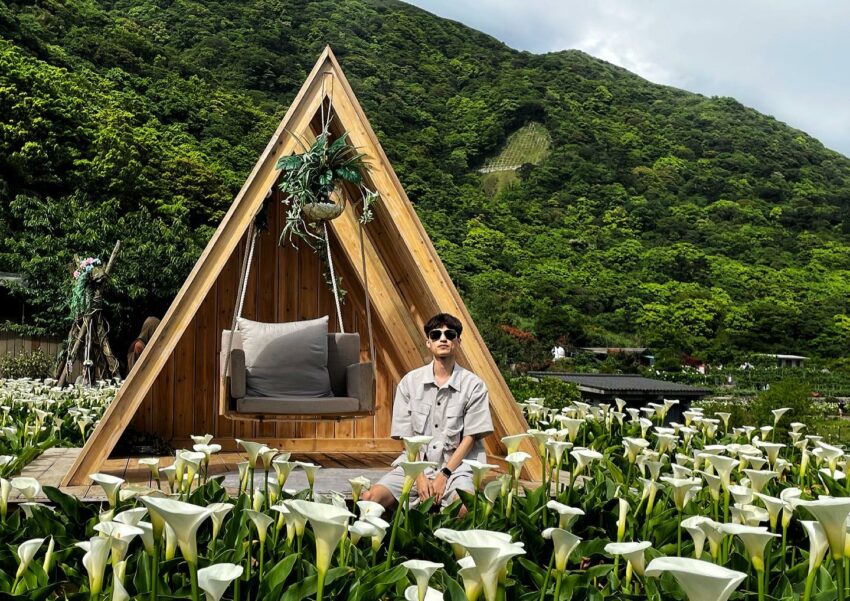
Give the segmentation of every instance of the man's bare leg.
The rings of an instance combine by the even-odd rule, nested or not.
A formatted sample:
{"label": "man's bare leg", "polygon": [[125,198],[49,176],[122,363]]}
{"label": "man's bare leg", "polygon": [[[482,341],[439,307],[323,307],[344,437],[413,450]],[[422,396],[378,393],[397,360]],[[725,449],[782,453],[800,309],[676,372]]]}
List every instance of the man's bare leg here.
{"label": "man's bare leg", "polygon": [[390,509],[397,505],[397,501],[388,488],[376,484],[368,490],[361,493],[360,498],[363,500],[367,500],[379,503],[387,509]]}

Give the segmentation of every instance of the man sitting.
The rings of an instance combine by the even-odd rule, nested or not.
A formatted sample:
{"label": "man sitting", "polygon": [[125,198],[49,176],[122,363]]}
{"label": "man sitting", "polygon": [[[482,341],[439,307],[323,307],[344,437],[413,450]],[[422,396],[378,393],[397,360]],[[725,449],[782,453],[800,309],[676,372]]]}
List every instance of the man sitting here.
{"label": "man sitting", "polygon": [[[431,363],[408,372],[398,384],[394,401],[391,435],[394,439],[418,435],[433,436],[431,441],[421,452],[417,460],[431,461],[439,465],[437,470],[429,469],[418,477],[411,493],[412,501],[434,498],[435,503],[445,507],[458,499],[457,490],[473,492],[472,471],[462,460],[471,459],[486,462],[483,438],[493,431],[487,388],[480,378],[456,363],[456,358],[461,342],[462,324],[455,316],[442,313],[431,318],[423,328],[426,336],[425,343],[434,358]],[[396,505],[401,495],[405,473],[398,464],[407,458],[404,452],[393,464],[394,468],[360,498],[378,502],[388,508]]]}

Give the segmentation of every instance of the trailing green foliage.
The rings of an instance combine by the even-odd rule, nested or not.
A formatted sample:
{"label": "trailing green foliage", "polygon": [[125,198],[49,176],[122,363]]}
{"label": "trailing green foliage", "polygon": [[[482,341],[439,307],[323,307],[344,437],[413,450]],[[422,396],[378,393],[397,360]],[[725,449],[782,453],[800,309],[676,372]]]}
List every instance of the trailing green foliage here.
{"label": "trailing green foliage", "polygon": [[[25,273],[31,288],[25,293],[36,326],[63,335],[66,325],[66,283],[72,256],[101,253],[122,237],[125,250],[106,299],[115,339],[126,339],[146,314],[164,312],[324,45],[331,44],[443,260],[499,362],[515,362],[519,347],[498,328],[506,324],[533,334],[544,347],[562,335],[579,347],[620,340],[721,361],[741,350],[802,352],[830,357],[846,354],[850,335],[850,161],[802,133],[727,98],[709,98],[650,83],[626,71],[576,51],[536,55],[513,51],[490,37],[393,0],[250,0],[245,2],[163,3],[149,0],[41,1],[3,3],[0,19],[0,269]],[[491,196],[483,190],[480,168],[503,147],[510,134],[530,122],[541,122],[551,136],[551,152],[537,165],[523,165],[515,182]]]}

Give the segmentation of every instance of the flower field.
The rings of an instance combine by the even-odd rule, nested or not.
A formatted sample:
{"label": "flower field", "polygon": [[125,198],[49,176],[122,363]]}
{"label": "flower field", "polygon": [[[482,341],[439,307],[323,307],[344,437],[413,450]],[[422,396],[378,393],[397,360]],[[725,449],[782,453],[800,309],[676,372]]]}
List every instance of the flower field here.
{"label": "flower field", "polygon": [[81,447],[117,391],[117,384],[102,382],[93,388],[75,387],[57,388],[55,380],[36,380],[28,378],[15,379],[0,379],[0,476],[6,477],[20,472],[25,466],[46,449],[56,446]]}
{"label": "flower field", "polygon": [[[318,466],[292,460],[287,452],[244,440],[239,495],[228,495],[217,478],[207,478],[209,456],[221,450],[209,436],[194,437],[194,448],[178,452],[174,465],[160,468],[156,459],[139,462],[150,466],[152,488],[103,474],[92,475],[109,499],[101,505],[83,502],[44,486],[50,504],[24,503],[16,508],[6,502],[13,489],[30,498],[38,497],[42,486],[31,477],[1,480],[0,595],[5,599],[284,599],[407,599],[411,600],[684,599],[710,601],[733,599],[844,599],[850,565],[847,532],[850,498],[846,496],[845,453],[775,411],[774,423],[738,429],[727,428],[728,414],[684,411],[682,423],[666,423],[673,401],[636,410],[576,403],[557,413],[532,400],[522,404],[532,430],[504,438],[508,474],[487,465],[468,461],[478,490],[437,513],[429,501],[386,514],[381,506],[358,498],[370,484],[364,477],[351,479],[351,501],[336,493],[321,495],[312,490],[322,473]],[[67,401],[47,385],[20,381],[4,388],[4,443],[13,457],[17,449],[85,434],[109,392],[102,390]],[[531,487],[516,477],[530,456],[515,449],[528,437],[547,466],[544,484]],[[405,497],[417,475],[432,464],[418,460],[425,437],[407,438]],[[286,488],[292,470],[306,471],[309,488],[300,491]]]}

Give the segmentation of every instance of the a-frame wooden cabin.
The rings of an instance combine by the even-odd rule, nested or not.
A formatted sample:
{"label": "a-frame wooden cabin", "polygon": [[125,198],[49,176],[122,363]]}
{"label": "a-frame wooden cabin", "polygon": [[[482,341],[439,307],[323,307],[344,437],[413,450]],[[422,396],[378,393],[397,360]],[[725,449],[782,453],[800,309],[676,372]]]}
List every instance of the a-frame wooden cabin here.
{"label": "a-frame wooden cabin", "polygon": [[[329,46],[319,59],[224,218],[165,315],[158,330],[63,481],[63,486],[85,484],[89,474],[97,472],[128,425],[160,436],[177,448],[191,446],[191,434],[212,433],[225,450],[236,450],[235,438],[259,440],[283,450],[338,455],[396,451],[402,445],[389,437],[394,389],[401,376],[429,359],[421,326],[431,315],[444,311],[458,316],[465,325],[459,362],[480,376],[489,388],[495,433],[486,440],[487,453],[495,459],[505,453],[500,437],[525,431],[527,424],[414,210]],[[275,165],[278,158],[299,151],[293,132],[312,140],[319,133],[321,109],[331,98],[336,127],[349,132],[351,143],[366,154],[370,169],[367,184],[381,195],[373,221],[365,227],[365,262],[374,323],[376,358],[375,416],[337,421],[246,422],[230,420],[218,414],[220,371],[219,358],[221,331],[231,327],[241,262],[247,247],[247,231],[269,190],[274,190],[269,215],[270,231],[258,238],[256,265],[249,278],[243,316],[259,321],[284,322],[329,315],[331,332],[336,327],[332,296],[322,276],[320,260],[312,251],[278,247],[277,238],[284,221]],[[342,216],[329,223],[334,260],[348,293],[342,312],[346,331],[364,331],[364,293],[357,219],[350,202]],[[528,440],[521,448],[533,456],[526,465],[529,478],[540,479],[541,464]],[[362,335],[364,358],[368,336]]]}

